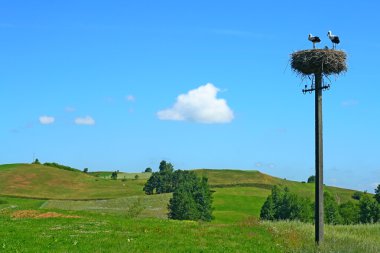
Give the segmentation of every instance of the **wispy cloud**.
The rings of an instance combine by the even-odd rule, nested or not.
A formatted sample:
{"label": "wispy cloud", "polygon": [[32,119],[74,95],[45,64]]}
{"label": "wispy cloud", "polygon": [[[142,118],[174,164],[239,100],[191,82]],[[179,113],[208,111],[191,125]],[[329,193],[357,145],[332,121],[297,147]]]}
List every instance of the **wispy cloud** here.
{"label": "wispy cloud", "polygon": [[228,36],[243,37],[247,37],[262,38],[266,38],[269,36],[264,34],[259,33],[255,33],[250,31],[230,29],[215,29],[211,31],[215,34]]}
{"label": "wispy cloud", "polygon": [[220,90],[210,83],[189,91],[188,93],[179,95],[175,104],[171,108],[159,111],[157,114],[158,118],[162,120],[189,121],[200,123],[212,124],[215,123],[228,123],[232,121],[234,117],[234,113],[228,106],[226,100],[217,98],[217,94]]}
{"label": "wispy cloud", "polygon": [[74,124],[81,125],[93,125],[95,124],[95,120],[90,116],[86,116],[84,117],[80,117],[76,118],[74,122],[76,123]]}
{"label": "wispy cloud", "polygon": [[71,112],[77,111],[76,110],[76,108],[69,106],[65,108],[65,111],[70,113]]}
{"label": "wispy cloud", "polygon": [[341,102],[341,106],[346,108],[349,107],[357,106],[359,103],[359,101],[354,99],[349,99],[351,100],[346,100]]}
{"label": "wispy cloud", "polygon": [[45,116],[40,116],[39,118],[39,122],[44,125],[51,124],[55,122],[55,118],[51,116],[49,116],[43,115]]}
{"label": "wispy cloud", "polygon": [[128,95],[124,98],[129,102],[134,102],[136,100],[135,96],[131,95]]}

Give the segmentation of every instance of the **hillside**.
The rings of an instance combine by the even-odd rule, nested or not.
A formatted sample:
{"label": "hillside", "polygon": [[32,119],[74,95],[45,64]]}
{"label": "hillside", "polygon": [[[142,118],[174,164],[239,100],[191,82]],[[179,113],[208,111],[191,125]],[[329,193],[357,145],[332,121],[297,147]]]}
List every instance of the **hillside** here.
{"label": "hillside", "polygon": [[114,198],[129,195],[143,195],[142,188],[145,180],[130,180],[123,182],[120,180],[110,180],[99,178],[83,173],[69,171],[47,166],[34,164],[10,164],[6,165],[0,165],[0,195],[22,197],[48,199],[95,199]]}
{"label": "hillside", "polygon": [[[132,196],[139,196],[143,195],[142,188],[150,173],[119,173],[119,179],[125,180],[109,180],[109,172],[98,172],[101,174],[96,177],[97,173],[89,174],[69,171],[47,166],[34,164],[9,164],[7,165],[0,165],[0,195],[7,196],[11,196],[46,199],[69,199],[73,200],[86,199],[102,199]],[[257,196],[264,198],[268,195],[272,186],[280,184],[289,187],[291,191],[310,198],[314,198],[314,184],[302,183],[278,178],[256,171],[198,169],[194,171],[200,176],[204,176],[208,177],[210,185],[216,191],[216,195],[222,193],[234,192],[233,195],[249,196],[248,192],[254,191]],[[338,202],[344,202],[350,199],[354,191],[350,190],[326,186],[325,190],[329,191],[337,198]],[[232,187],[244,188],[245,190],[239,194],[239,189],[223,190],[222,188],[230,189]],[[135,175],[140,175],[138,180],[133,179]]]}

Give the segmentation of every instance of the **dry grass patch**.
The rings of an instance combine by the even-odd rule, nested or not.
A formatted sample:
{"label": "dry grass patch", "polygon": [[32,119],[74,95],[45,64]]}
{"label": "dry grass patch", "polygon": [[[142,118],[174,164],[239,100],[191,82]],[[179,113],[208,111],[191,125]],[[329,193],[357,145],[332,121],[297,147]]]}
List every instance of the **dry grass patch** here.
{"label": "dry grass patch", "polygon": [[81,218],[80,216],[70,215],[66,215],[54,212],[52,212],[40,213],[39,211],[35,210],[20,210],[13,212],[11,215],[11,217],[16,219],[29,218],[33,218],[37,219],[42,218]]}

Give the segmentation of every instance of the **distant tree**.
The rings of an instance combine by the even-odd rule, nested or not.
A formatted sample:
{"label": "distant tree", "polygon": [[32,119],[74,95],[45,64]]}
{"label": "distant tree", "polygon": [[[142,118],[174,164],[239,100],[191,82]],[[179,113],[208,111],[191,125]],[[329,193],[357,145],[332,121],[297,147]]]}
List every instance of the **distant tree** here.
{"label": "distant tree", "polygon": [[360,200],[362,196],[364,193],[359,191],[355,191],[352,195],[352,198],[358,200]]}
{"label": "distant tree", "polygon": [[173,174],[174,168],[172,164],[167,162],[163,160],[163,161],[160,162],[159,171],[153,173],[146,183],[143,189],[144,190],[146,194],[153,194],[154,192],[158,194],[164,193],[168,193],[173,192],[174,188],[173,187]]}
{"label": "distant tree", "polygon": [[185,220],[197,220],[210,221],[212,218],[212,193],[209,187],[207,178],[198,178],[193,171],[184,171],[178,170],[174,172],[176,180],[173,195],[174,196],[170,199],[168,207],[169,211],[168,217],[172,219]]}
{"label": "distant tree", "polygon": [[112,172],[111,177],[111,179],[116,180],[118,176],[118,172],[117,171],[113,171],[115,172]]}
{"label": "distant tree", "polygon": [[144,172],[146,172],[151,173],[152,171],[153,170],[149,167],[147,168],[146,168]]}
{"label": "distant tree", "polygon": [[84,168],[83,171],[84,173],[88,173],[88,168]]}
{"label": "distant tree", "polygon": [[359,206],[351,201],[347,201],[349,202],[342,203],[339,207],[339,212],[342,219],[342,224],[348,225],[349,224],[357,224],[359,221]]}
{"label": "distant tree", "polygon": [[275,220],[275,208],[276,208],[274,203],[272,194],[270,195],[269,195],[264,203],[264,204],[261,209],[260,214],[260,218],[264,220]]}
{"label": "distant tree", "polygon": [[309,177],[307,181],[307,183],[315,183],[316,178],[315,177],[314,175],[313,175]]}
{"label": "distant tree", "polygon": [[261,210],[260,214],[260,218],[266,220],[299,220],[305,222],[312,221],[313,215],[312,209],[312,205],[309,199],[299,197],[295,194],[290,192],[287,187],[284,188],[280,186],[273,186],[271,193],[267,198]]}
{"label": "distant tree", "polygon": [[159,168],[159,172],[162,173],[172,173],[174,170],[174,168],[172,164],[170,163],[168,163],[164,160],[163,159],[160,163]]}
{"label": "distant tree", "polygon": [[362,223],[373,223],[379,221],[379,216],[380,211],[379,204],[372,198],[371,198],[369,194],[363,194],[359,202],[359,221]]}
{"label": "distant tree", "polygon": [[36,164],[40,165],[41,164],[38,158],[36,158],[32,164]]}
{"label": "distant tree", "polygon": [[374,196],[378,203],[380,204],[380,183],[375,190],[375,196]]}
{"label": "distant tree", "polygon": [[136,181],[139,177],[140,176],[136,174],[134,177],[134,178]]}
{"label": "distant tree", "polygon": [[329,224],[338,224],[342,223],[342,219],[339,212],[339,207],[334,197],[328,192],[324,192],[324,214],[325,222]]}
{"label": "distant tree", "polygon": [[157,188],[160,182],[159,173],[155,172],[156,173],[152,173],[152,174],[145,184],[143,189],[146,194],[149,195],[154,194],[155,190],[157,191]]}

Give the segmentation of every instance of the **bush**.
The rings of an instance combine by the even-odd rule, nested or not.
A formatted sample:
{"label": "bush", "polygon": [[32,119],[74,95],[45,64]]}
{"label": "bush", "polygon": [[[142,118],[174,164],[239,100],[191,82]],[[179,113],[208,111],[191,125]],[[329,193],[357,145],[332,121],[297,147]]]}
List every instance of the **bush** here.
{"label": "bush", "polygon": [[355,191],[352,196],[353,199],[360,200],[362,196],[364,193],[359,191]]}
{"label": "bush", "polygon": [[372,198],[371,198],[369,194],[364,194],[361,198],[360,202],[359,203],[359,221],[362,223],[375,223],[379,221],[380,219],[380,208],[378,203]]}
{"label": "bush", "polygon": [[151,173],[152,171],[153,170],[149,167],[147,168],[146,168],[144,172],[146,172]]}
{"label": "bush", "polygon": [[284,188],[279,186],[273,186],[271,194],[267,198],[261,210],[260,214],[260,218],[266,220],[299,220],[305,222],[311,222],[313,217],[312,205],[309,199],[305,198],[299,198],[295,193],[290,193],[288,188]]}
{"label": "bush", "polygon": [[117,180],[118,175],[118,171],[114,171],[113,173],[112,171],[111,178],[113,180]]}
{"label": "bush", "polygon": [[32,163],[32,164],[36,164],[40,165],[41,164],[38,158],[36,158]]}
{"label": "bush", "polygon": [[78,172],[83,172],[79,170],[71,167],[59,164],[54,162],[52,163],[47,162],[43,164],[43,165],[51,167],[55,167],[56,168],[65,170],[69,171]]}
{"label": "bush", "polygon": [[341,218],[342,224],[348,225],[351,224],[357,224],[359,221],[359,206],[350,201],[344,203],[339,206],[339,211]]}
{"label": "bush", "polygon": [[316,179],[314,175],[313,175],[309,177],[307,181],[307,183],[315,183]]}
{"label": "bush", "polygon": [[378,203],[380,204],[380,183],[375,190],[375,196],[374,196]]}
{"label": "bush", "polygon": [[324,214],[325,222],[328,224],[340,224],[342,223],[342,219],[339,212],[339,207],[334,197],[328,192],[324,192]]}

